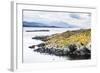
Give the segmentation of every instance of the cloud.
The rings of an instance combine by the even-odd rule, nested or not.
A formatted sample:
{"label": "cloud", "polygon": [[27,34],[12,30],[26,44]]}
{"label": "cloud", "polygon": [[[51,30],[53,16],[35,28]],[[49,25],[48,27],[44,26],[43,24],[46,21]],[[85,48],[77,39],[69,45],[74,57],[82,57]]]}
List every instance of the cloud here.
{"label": "cloud", "polygon": [[77,13],[65,12],[67,13],[63,12],[51,12],[37,11],[24,11],[23,14],[23,19],[24,21],[33,22],[49,23],[58,22],[62,22],[68,24],[70,24],[74,26],[79,26],[77,27],[83,28],[90,27],[91,15],[87,13]]}

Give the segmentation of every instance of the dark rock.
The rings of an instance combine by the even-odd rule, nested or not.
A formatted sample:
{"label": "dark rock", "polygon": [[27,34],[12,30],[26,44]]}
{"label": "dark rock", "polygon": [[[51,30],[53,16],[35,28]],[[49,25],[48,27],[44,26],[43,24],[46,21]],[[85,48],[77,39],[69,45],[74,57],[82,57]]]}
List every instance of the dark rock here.
{"label": "dark rock", "polygon": [[88,48],[84,47],[82,49],[78,50],[77,49],[73,51],[69,51],[68,53],[68,57],[73,60],[77,60],[78,58],[78,60],[85,59],[90,59],[91,57],[91,52]]}
{"label": "dark rock", "polygon": [[90,59],[91,57],[91,50],[87,49],[89,48],[83,47],[82,49],[78,50],[76,46],[77,45],[71,45],[67,48],[69,48],[69,50],[61,49],[51,47],[53,48],[47,48],[46,49],[45,44],[41,43],[43,44],[39,44],[38,46],[39,48],[34,50],[34,51],[42,53],[46,53],[52,55],[60,56],[67,57],[71,60],[77,60],[86,59]]}
{"label": "dark rock", "polygon": [[74,44],[72,44],[68,46],[70,52],[73,52],[77,50],[77,46]]}
{"label": "dark rock", "polygon": [[31,38],[33,39],[42,40],[43,41],[47,41],[47,40],[49,36],[38,36]]}
{"label": "dark rock", "polygon": [[36,45],[39,47],[44,47],[45,45],[45,43],[41,43],[41,44]]}
{"label": "dark rock", "polygon": [[33,46],[30,46],[28,47],[32,49],[35,48],[35,45],[31,45]]}

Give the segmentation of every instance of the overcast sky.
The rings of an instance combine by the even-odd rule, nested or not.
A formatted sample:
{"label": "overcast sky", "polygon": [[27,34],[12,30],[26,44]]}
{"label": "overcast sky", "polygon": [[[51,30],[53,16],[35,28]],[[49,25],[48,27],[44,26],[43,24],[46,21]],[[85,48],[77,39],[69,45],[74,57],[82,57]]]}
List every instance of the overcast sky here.
{"label": "overcast sky", "polygon": [[32,22],[46,23],[48,26],[49,24],[48,23],[56,23],[54,22],[66,23],[66,25],[69,24],[75,26],[79,26],[77,27],[83,28],[90,27],[91,21],[91,15],[88,13],[78,13],[64,12],[53,12],[39,11],[24,11],[23,14],[23,21]]}

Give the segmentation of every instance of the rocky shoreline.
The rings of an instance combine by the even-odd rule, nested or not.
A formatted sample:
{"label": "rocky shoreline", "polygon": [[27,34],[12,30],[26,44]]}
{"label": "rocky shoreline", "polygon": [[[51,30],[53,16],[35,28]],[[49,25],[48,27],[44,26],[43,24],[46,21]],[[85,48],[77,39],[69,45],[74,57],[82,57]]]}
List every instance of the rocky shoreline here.
{"label": "rocky shoreline", "polygon": [[[69,45],[68,48],[61,49],[57,48],[52,48],[54,47],[50,48],[46,48],[44,44],[43,43],[38,45],[37,44],[38,48],[36,49],[33,48],[33,51],[41,53],[49,54],[50,55],[54,55],[58,56],[67,57],[71,60],[77,60],[86,59],[90,59],[91,57],[91,50],[88,50],[90,49],[84,46],[84,47],[80,49],[79,50],[75,44]],[[33,46],[29,47],[32,48],[32,47]]]}
{"label": "rocky shoreline", "polygon": [[[36,45],[29,46],[29,48],[33,49],[35,52],[43,53],[51,55],[61,56],[63,57],[67,57],[71,60],[76,60],[87,59],[91,59],[91,46],[90,41],[91,43],[91,37],[90,39],[91,35],[91,29],[82,29],[73,31],[68,31],[58,34],[54,34],[50,36],[38,36],[31,38],[34,39],[43,41],[43,43]],[[36,47],[38,48],[35,48]]]}

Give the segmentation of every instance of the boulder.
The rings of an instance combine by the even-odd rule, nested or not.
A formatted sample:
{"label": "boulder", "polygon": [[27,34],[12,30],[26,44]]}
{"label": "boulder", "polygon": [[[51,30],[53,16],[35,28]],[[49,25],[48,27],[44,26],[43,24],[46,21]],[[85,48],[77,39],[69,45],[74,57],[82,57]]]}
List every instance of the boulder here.
{"label": "boulder", "polygon": [[35,45],[31,45],[33,46],[30,46],[28,47],[32,49],[35,48]]}

